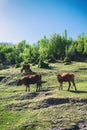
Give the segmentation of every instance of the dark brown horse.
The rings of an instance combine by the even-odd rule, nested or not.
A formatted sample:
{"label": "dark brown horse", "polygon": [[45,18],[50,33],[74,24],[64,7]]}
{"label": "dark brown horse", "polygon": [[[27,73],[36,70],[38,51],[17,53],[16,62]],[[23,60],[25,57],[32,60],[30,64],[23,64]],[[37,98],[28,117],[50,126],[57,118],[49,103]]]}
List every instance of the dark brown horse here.
{"label": "dark brown horse", "polygon": [[24,72],[28,72],[30,69],[30,64],[24,64],[22,70],[21,68],[21,72],[26,71]]}
{"label": "dark brown horse", "polygon": [[23,83],[26,87],[26,91],[30,91],[30,84],[36,84],[37,85],[36,90],[36,91],[40,90],[41,82],[41,75],[39,74],[32,74],[34,75],[29,75],[21,79],[18,79],[17,83],[18,87],[19,85],[23,85]]}

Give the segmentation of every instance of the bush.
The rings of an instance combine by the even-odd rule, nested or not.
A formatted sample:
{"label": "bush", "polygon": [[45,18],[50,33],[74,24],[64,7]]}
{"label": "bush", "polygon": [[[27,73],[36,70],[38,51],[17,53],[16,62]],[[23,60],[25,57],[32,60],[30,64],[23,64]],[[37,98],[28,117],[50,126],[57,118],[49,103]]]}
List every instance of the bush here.
{"label": "bush", "polygon": [[38,66],[40,68],[48,68],[49,66],[48,62],[40,60],[39,59]]}
{"label": "bush", "polygon": [[71,59],[69,57],[65,57],[64,60],[64,64],[66,65],[71,64]]}
{"label": "bush", "polygon": [[15,68],[19,68],[21,65],[17,63],[15,67]]}

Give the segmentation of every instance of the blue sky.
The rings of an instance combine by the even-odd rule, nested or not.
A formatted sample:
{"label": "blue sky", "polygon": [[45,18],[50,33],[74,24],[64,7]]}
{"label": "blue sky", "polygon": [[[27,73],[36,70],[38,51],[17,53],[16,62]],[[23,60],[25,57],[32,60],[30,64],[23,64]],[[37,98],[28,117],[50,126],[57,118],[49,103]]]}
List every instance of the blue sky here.
{"label": "blue sky", "polygon": [[83,32],[87,34],[87,0],[0,0],[0,42],[10,42],[17,43],[23,40],[27,40],[25,41],[31,43],[29,44],[35,43],[39,40],[45,35],[46,35],[48,39],[53,33],[59,33],[61,36],[66,28],[67,29],[68,37],[73,37],[71,38],[76,39],[80,33],[81,34]]}

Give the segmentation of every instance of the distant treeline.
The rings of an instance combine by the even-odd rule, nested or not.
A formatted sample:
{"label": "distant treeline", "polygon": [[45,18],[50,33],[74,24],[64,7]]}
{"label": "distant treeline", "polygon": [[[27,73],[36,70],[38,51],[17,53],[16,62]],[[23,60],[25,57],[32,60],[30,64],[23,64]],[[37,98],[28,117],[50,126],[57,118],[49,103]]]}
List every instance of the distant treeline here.
{"label": "distant treeline", "polygon": [[0,43],[0,64],[6,64],[10,65],[15,64],[20,64],[22,62],[26,62],[35,64],[39,64],[40,68],[42,63],[49,64],[49,62],[55,62],[57,60],[66,60],[67,62],[67,59],[71,61],[76,61],[81,60],[87,57],[87,34],[86,36],[83,32],[82,34],[78,36],[76,40],[74,40],[71,38],[67,38],[67,30],[65,30],[63,36],[60,35],[55,33],[51,35],[49,39],[45,36],[36,43],[32,45],[31,45],[24,40],[20,42],[19,43],[14,45],[12,44]]}

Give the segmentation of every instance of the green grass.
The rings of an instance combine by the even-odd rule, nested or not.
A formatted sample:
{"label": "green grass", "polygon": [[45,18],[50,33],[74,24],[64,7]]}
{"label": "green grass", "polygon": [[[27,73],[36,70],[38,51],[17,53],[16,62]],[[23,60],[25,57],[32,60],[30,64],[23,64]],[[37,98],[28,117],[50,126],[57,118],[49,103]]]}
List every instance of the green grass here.
{"label": "green grass", "polygon": [[[0,83],[0,130],[50,130],[54,128],[57,129],[61,128],[66,130],[75,128],[78,122],[85,121],[87,120],[87,68],[86,70],[87,63],[83,62],[74,62],[70,65],[65,65],[62,63],[58,62],[54,64],[50,64],[51,68],[52,69],[41,69],[36,66],[31,66],[32,71],[43,74],[41,79],[45,82],[42,85],[41,91],[39,92],[35,92],[36,88],[36,86],[35,85],[31,85],[31,92],[25,92],[25,86],[17,86],[17,85],[13,83],[19,78],[24,76],[24,75],[20,73],[20,68],[16,69],[13,67],[10,68],[5,70],[0,70],[0,76],[4,75],[11,78],[6,79],[6,81]],[[62,72],[71,72],[75,74],[75,80],[78,92],[75,92],[73,86],[71,87],[70,91],[67,91],[67,88],[68,84],[66,83],[63,84],[63,90],[59,92],[59,85],[57,81],[56,74]],[[12,83],[9,86],[8,83]],[[70,102],[67,101],[70,100]]]}

